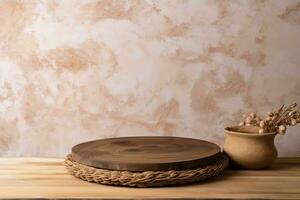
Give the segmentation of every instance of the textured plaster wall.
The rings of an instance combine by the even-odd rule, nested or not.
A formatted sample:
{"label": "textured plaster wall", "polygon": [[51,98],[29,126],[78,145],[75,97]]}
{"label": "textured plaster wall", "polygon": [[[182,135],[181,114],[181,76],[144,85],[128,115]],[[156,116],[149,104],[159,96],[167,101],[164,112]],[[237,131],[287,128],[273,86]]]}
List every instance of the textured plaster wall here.
{"label": "textured plaster wall", "polygon": [[[292,0],[252,1],[184,0],[139,1],[133,0],[126,1],[52,0],[45,1],[31,0],[0,0],[0,156],[64,156],[75,143],[98,138],[140,135],[168,135],[198,138],[215,142],[222,145],[224,138],[222,130],[223,126],[234,124],[241,115],[241,111],[255,111],[263,113],[276,108],[285,103],[300,102],[300,1]],[[280,155],[300,155],[300,128],[291,128],[286,135],[277,137],[277,144]]]}

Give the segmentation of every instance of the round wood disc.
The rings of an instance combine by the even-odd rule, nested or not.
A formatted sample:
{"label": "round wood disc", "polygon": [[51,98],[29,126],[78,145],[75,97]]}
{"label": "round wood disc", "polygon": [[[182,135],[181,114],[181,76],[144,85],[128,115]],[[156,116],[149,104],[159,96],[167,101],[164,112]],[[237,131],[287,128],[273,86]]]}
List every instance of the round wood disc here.
{"label": "round wood disc", "polygon": [[79,144],[72,148],[72,155],[74,160],[82,164],[98,168],[113,170],[141,171],[179,170],[192,169],[204,165],[214,161],[220,157],[220,148],[215,144],[205,141],[188,138],[175,137],[153,136],[147,136],[145,137],[130,137],[112,138],[92,141]]}

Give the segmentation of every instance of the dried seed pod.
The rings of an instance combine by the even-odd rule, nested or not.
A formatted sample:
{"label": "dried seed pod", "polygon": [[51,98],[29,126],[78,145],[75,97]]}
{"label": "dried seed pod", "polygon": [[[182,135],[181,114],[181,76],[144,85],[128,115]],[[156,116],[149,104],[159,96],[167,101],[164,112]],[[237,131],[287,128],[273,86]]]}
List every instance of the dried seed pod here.
{"label": "dried seed pod", "polygon": [[293,126],[297,124],[297,120],[296,119],[292,119],[291,121],[291,125],[293,125]]}
{"label": "dried seed pod", "polygon": [[293,108],[297,107],[297,103],[294,103],[288,107]]}
{"label": "dried seed pod", "polygon": [[286,129],[287,128],[283,125],[279,125],[281,126],[277,127],[277,131],[278,133],[283,135],[284,133],[285,135]]}
{"label": "dried seed pod", "polygon": [[268,121],[271,121],[272,119],[273,118],[269,116],[265,119]]}
{"label": "dried seed pod", "polygon": [[259,129],[259,133],[261,134],[265,132],[264,131],[263,129]]}
{"label": "dried seed pod", "polygon": [[279,118],[279,114],[278,113],[274,113],[273,117],[277,118],[278,116]]}
{"label": "dried seed pod", "polygon": [[245,121],[247,124],[250,124],[252,121],[251,117],[247,117]]}
{"label": "dried seed pod", "polygon": [[245,122],[241,122],[240,121],[239,126],[245,126]]}
{"label": "dried seed pod", "polygon": [[278,127],[279,131],[284,131],[285,133],[286,129],[286,126],[282,125],[281,125]]}
{"label": "dried seed pod", "polygon": [[256,117],[256,113],[252,112],[251,112],[249,116],[252,118],[255,118]]}
{"label": "dried seed pod", "polygon": [[295,112],[297,111],[291,111],[291,113],[290,111],[288,115],[291,116],[297,113]]}
{"label": "dried seed pod", "polygon": [[268,112],[268,116],[271,117],[275,114],[272,112]]}
{"label": "dried seed pod", "polygon": [[266,127],[265,126],[265,122],[264,121],[260,121],[259,126],[262,128]]}

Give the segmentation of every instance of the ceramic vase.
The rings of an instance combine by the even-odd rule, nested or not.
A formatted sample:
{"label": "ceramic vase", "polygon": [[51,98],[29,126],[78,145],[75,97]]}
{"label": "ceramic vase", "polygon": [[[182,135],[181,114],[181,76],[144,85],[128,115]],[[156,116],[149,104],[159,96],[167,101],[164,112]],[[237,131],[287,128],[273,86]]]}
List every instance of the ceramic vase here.
{"label": "ceramic vase", "polygon": [[240,168],[245,169],[263,169],[268,167],[274,162],[277,157],[277,151],[274,143],[274,139],[276,135],[276,132],[270,133],[266,133],[258,134],[258,127],[240,126],[234,126],[225,128],[224,133],[225,131],[225,137],[224,152],[228,155],[230,159],[232,164]]}

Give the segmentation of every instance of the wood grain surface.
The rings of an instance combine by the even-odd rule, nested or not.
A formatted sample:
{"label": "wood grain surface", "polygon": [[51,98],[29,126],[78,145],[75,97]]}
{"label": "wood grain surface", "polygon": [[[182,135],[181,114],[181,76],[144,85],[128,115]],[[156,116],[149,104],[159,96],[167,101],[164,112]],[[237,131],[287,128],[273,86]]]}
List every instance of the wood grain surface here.
{"label": "wood grain surface", "polygon": [[207,181],[191,185],[157,188],[130,188],[100,185],[83,181],[69,175],[62,164],[63,159],[51,158],[0,158],[0,199],[32,199],[36,198],[49,199],[148,199],[254,199],[300,199],[300,158],[279,158],[270,170],[226,170],[223,175]]}
{"label": "wood grain surface", "polygon": [[79,163],[99,168],[114,170],[141,171],[175,170],[180,170],[196,168],[205,165],[218,159],[220,155],[220,148],[215,144],[206,141],[188,138],[176,137],[154,136],[148,136],[144,137],[125,137],[104,139],[82,143],[77,145],[72,148],[72,157]]}

